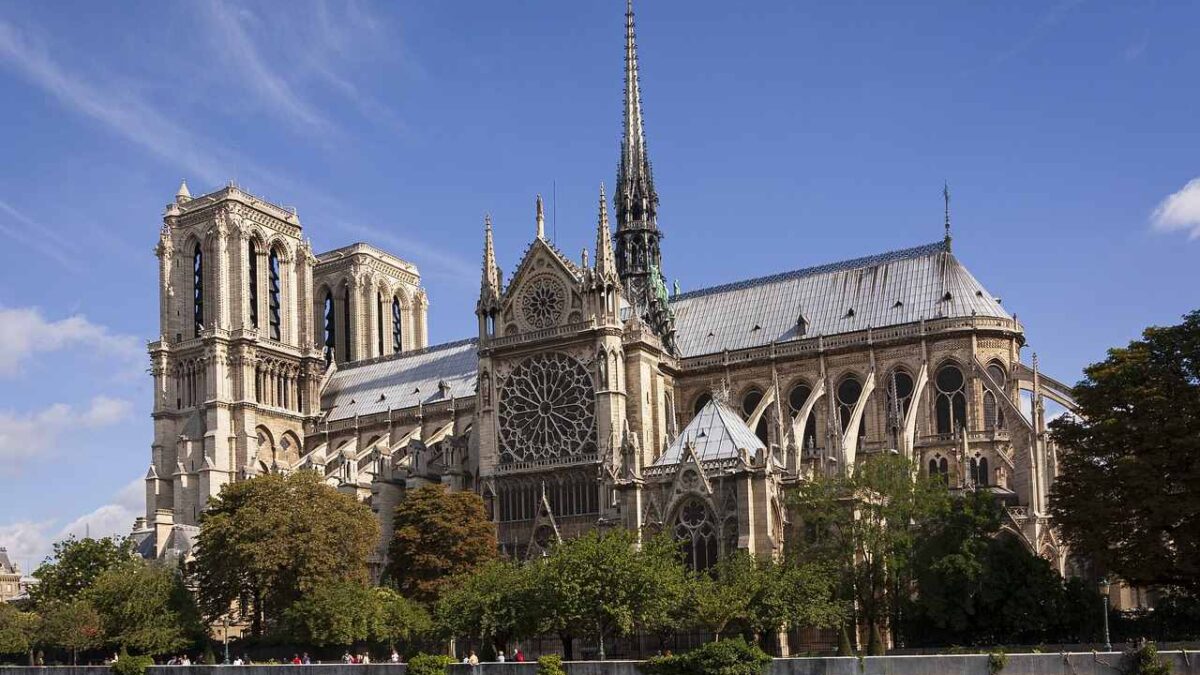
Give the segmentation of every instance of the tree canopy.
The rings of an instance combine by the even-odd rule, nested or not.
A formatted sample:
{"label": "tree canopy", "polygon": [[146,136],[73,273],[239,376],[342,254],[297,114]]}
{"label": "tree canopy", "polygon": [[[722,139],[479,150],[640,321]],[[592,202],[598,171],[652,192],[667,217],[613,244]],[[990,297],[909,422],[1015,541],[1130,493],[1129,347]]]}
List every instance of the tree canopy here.
{"label": "tree canopy", "polygon": [[1134,584],[1180,586],[1200,598],[1200,311],[1193,311],[1179,325],[1146,328],[1141,339],[1108,351],[1108,358],[1085,368],[1085,379],[1072,390],[1080,408],[1078,417],[1066,416],[1051,423],[1053,437],[1063,450],[1059,456],[1059,475],[1052,488],[1051,511],[1070,549],[1093,559],[1101,567]]}
{"label": "tree canopy", "polygon": [[137,653],[154,655],[168,653],[192,645],[203,633],[203,626],[193,599],[178,568],[163,563],[134,560],[108,570],[98,578],[84,596],[98,614],[104,629],[105,641]]}
{"label": "tree canopy", "polygon": [[339,581],[366,581],[367,559],[378,543],[379,526],[369,507],[325,484],[313,471],[298,471],[287,475],[267,474],[225,485],[202,517],[192,570],[202,611],[213,622],[241,600],[248,609],[253,633],[262,634],[267,625],[277,622],[290,605],[305,593]]}
{"label": "tree canopy", "polygon": [[406,596],[431,605],[451,580],[498,556],[494,525],[487,517],[483,499],[471,492],[461,491],[451,492],[442,484],[430,484],[408,491],[395,513],[394,534],[390,545],[387,579]]}
{"label": "tree canopy", "polygon": [[343,581],[329,584],[313,590],[288,608],[284,615],[283,626],[287,637],[295,641],[320,646],[349,646],[359,642],[370,640],[391,645],[408,642],[430,630],[430,618],[422,606],[401,596],[392,589],[371,587],[357,581]]}
{"label": "tree canopy", "polygon": [[133,542],[125,538],[113,537],[78,539],[72,536],[54,543],[52,555],[32,573],[40,582],[30,588],[30,595],[36,607],[53,602],[69,603],[79,598],[82,592],[90,587],[101,574],[110,569],[135,558]]}

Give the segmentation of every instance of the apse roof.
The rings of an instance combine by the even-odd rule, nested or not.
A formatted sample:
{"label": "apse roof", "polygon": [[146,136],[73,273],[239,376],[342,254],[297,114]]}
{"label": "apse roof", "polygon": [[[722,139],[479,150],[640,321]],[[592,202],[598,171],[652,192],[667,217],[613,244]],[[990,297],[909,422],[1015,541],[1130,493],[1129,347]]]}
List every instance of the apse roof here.
{"label": "apse roof", "polygon": [[675,296],[670,302],[676,317],[677,343],[683,357],[763,346],[772,343],[935,319],[976,315],[1012,318],[1000,304],[959,262],[942,242],[692,291]]}
{"label": "apse roof", "polygon": [[[476,339],[468,339],[429,347],[424,349],[376,359],[340,365],[327,384],[322,394],[322,409],[328,411],[330,421],[400,409],[473,395],[478,365]],[[444,382],[448,387],[447,395],[443,397],[439,384]]]}
{"label": "apse roof", "polygon": [[663,454],[654,462],[654,466],[679,464],[685,456],[685,446],[692,443],[697,458],[702,461],[739,457],[739,449],[746,449],[752,456],[757,450],[766,449],[764,445],[737,413],[714,398],[710,400],[674,440]]}

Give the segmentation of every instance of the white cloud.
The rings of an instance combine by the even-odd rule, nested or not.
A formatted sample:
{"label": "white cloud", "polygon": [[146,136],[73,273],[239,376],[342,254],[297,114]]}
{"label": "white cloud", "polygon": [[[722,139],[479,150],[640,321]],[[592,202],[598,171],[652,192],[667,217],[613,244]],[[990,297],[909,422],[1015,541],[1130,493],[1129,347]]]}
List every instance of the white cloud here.
{"label": "white cloud", "polygon": [[61,438],[68,430],[95,429],[110,426],[128,418],[133,409],[132,403],[125,400],[99,396],[92,399],[87,408],[78,410],[64,403],[57,403],[37,411],[26,413],[0,410],[0,463],[1,471],[16,472],[22,461],[31,457],[39,457],[55,451]]}
{"label": "white cloud", "polygon": [[0,351],[0,378],[17,374],[28,359],[38,352],[51,352],[73,347],[83,347],[89,350],[117,358],[125,368],[142,362],[142,353],[140,343],[135,337],[113,333],[102,325],[93,323],[80,314],[56,321],[47,321],[38,308],[0,308],[0,345],[5,345]]}
{"label": "white cloud", "polygon": [[[77,269],[78,265],[74,255],[76,246],[53,230],[34,220],[0,199],[0,232],[34,250],[54,260],[69,270]],[[14,226],[11,221],[15,221],[18,225]]]}
{"label": "white cloud", "polygon": [[0,546],[5,546],[11,559],[22,567],[23,572],[32,572],[51,552],[53,542],[62,540],[70,536],[99,538],[112,535],[124,536],[130,533],[135,519],[144,513],[144,481],[140,477],[127,484],[113,497],[112,501],[57,528],[55,520],[39,521],[21,521],[6,525],[0,525]]}
{"label": "white cloud", "polygon": [[1189,238],[1194,239],[1200,238],[1200,178],[1195,178],[1189,182],[1181,189],[1165,198],[1154,211],[1151,218],[1153,229],[1166,232],[1182,230],[1190,232]]}

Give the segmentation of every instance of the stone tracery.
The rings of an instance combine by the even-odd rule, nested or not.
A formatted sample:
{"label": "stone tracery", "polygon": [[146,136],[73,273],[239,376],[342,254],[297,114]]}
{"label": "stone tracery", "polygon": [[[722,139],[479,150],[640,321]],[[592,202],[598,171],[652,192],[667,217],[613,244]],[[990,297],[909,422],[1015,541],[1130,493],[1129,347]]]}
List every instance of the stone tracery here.
{"label": "stone tracery", "polygon": [[594,388],[589,369],[577,360],[563,353],[554,352],[531,357],[520,363],[505,380],[499,398],[499,433],[501,445],[501,462],[506,463],[590,454],[596,451]]}

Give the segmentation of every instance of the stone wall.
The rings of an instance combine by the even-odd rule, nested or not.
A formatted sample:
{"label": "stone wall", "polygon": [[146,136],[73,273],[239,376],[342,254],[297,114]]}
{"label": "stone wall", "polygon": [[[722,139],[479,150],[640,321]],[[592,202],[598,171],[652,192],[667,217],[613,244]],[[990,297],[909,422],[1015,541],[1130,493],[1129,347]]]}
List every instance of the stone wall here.
{"label": "stone wall", "polygon": [[[861,661],[852,657],[774,659],[768,675],[988,675],[988,654],[867,657]],[[1122,655],[1113,653],[1076,653],[1010,654],[1001,675],[1119,675]],[[152,667],[148,675],[288,675],[301,668],[304,675],[403,675],[406,667],[386,664],[356,665],[329,664],[308,666],[226,666]],[[635,661],[596,661],[565,663],[568,675],[641,675]],[[487,663],[474,668],[462,665],[451,666],[450,675],[536,675],[536,663]],[[107,667],[38,667],[0,666],[0,675],[112,675]],[[1172,675],[1200,675],[1200,651],[1168,651],[1160,655],[1172,665]]]}

